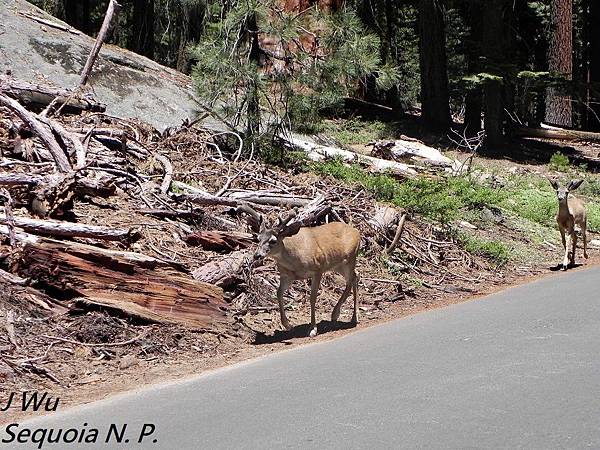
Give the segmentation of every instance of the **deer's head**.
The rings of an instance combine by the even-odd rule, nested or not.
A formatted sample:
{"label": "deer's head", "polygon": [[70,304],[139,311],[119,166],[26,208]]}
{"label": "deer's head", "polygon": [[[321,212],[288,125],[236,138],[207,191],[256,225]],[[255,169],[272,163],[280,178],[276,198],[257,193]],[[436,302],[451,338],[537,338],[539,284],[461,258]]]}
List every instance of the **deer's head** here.
{"label": "deer's head", "polygon": [[583,182],[584,180],[578,179],[580,180],[571,180],[567,186],[562,186],[557,180],[548,178],[548,180],[555,190],[556,192],[559,203],[563,203],[567,202],[568,198],[570,192],[577,189]]}
{"label": "deer's head", "polygon": [[248,214],[251,221],[251,225],[254,229],[258,228],[258,245],[253,256],[254,260],[261,260],[270,255],[273,256],[278,254],[281,249],[282,241],[287,237],[297,234],[301,227],[301,222],[292,222],[297,215],[297,211],[294,209],[285,216],[279,218],[277,224],[270,226],[267,224],[263,216],[247,205],[243,205],[240,210]]}

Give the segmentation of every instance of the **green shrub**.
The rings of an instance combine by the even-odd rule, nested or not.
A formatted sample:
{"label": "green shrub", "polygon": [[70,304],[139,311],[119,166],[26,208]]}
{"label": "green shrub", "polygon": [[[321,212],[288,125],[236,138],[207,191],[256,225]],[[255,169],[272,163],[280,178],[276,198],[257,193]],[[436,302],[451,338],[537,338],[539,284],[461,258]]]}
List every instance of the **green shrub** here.
{"label": "green shrub", "polygon": [[557,151],[551,157],[549,163],[549,167],[553,170],[563,172],[567,172],[570,166],[570,162],[568,157]]}

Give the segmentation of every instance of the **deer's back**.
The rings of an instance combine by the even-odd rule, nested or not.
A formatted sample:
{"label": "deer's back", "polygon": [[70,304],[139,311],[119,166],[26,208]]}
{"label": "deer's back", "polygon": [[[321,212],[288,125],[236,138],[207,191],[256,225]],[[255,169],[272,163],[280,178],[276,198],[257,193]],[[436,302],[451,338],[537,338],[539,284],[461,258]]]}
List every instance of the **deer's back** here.
{"label": "deer's back", "polygon": [[360,232],[349,225],[339,222],[333,222],[325,225],[308,228],[303,228],[296,234],[283,240],[283,248],[279,257],[277,258],[280,268],[293,272],[299,277],[309,277],[317,271],[324,272],[332,269],[341,264],[354,264],[360,244]]}

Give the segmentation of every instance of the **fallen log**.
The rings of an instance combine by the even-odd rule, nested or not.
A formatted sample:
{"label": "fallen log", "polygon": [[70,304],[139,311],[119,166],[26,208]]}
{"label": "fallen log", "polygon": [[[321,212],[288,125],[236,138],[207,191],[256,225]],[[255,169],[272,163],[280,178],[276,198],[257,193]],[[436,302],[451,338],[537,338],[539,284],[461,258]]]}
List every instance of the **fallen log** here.
{"label": "fallen log", "polygon": [[278,136],[284,145],[304,151],[309,159],[316,161],[321,161],[333,158],[341,158],[344,162],[353,163],[351,162],[361,163],[366,165],[376,172],[390,172],[407,177],[412,178],[417,175],[416,167],[402,163],[360,154],[355,152],[335,147],[322,146],[296,136],[291,137],[280,135]]}
{"label": "fallen log", "polygon": [[106,105],[100,103],[87,96],[60,89],[52,88],[48,86],[33,84],[23,81],[17,80],[4,76],[0,76],[0,91],[10,97],[31,108],[40,108],[45,107],[54,101],[66,113],[75,114],[79,114],[83,111],[100,112],[106,112]]}
{"label": "fallen log", "polygon": [[380,141],[372,143],[373,147],[372,152],[372,156],[381,157],[388,159],[392,159],[396,161],[403,160],[413,161],[419,163],[424,163],[435,166],[448,167],[452,166],[454,161],[446,157],[438,150],[432,147],[426,145],[415,139],[407,139],[391,141]]}
{"label": "fallen log", "polygon": [[173,197],[178,201],[188,201],[195,204],[207,206],[222,205],[236,207],[247,203],[251,203],[259,205],[296,207],[307,205],[313,199],[306,197],[275,193],[268,191],[234,191],[222,196],[218,196],[178,181],[173,181],[173,185],[180,189],[188,190],[190,194],[174,194]]}
{"label": "fallen log", "polygon": [[59,290],[78,302],[103,306],[118,310],[130,315],[157,322],[175,323],[194,328],[204,328],[223,319],[226,306],[222,290],[214,285],[193,280],[185,273],[166,263],[142,254],[107,250],[83,244],[45,239],[38,243],[24,245],[20,271],[22,276],[26,276],[42,284]]}
{"label": "fallen log", "polygon": [[[131,229],[120,229],[112,227],[106,227],[59,221],[49,219],[45,220],[33,219],[15,216],[13,218],[14,226],[34,234],[65,237],[82,237],[95,239],[112,241],[133,242],[139,238],[139,233]],[[0,224],[8,225],[8,221],[6,217],[0,215]],[[0,207],[0,212],[4,213],[4,209]]]}
{"label": "fallen log", "polygon": [[519,127],[513,130],[515,136],[526,138],[537,138],[562,140],[585,141],[600,142],[600,133],[594,132],[562,129],[554,127],[548,128],[541,128]]}
{"label": "fallen log", "polygon": [[250,269],[252,261],[252,253],[247,250],[238,250],[224,257],[218,258],[206,264],[199,268],[192,271],[192,275],[196,280],[216,285],[223,288],[227,288],[240,282],[243,278],[242,273],[244,268]]}
{"label": "fallen log", "polygon": [[[74,187],[74,193],[79,196],[86,195],[97,197],[107,198],[116,194],[115,178],[107,175],[103,174],[102,175],[93,177],[75,178]],[[24,186],[35,187],[41,185],[50,185],[55,175],[45,176],[22,173],[0,173],[0,186]]]}
{"label": "fallen log", "polygon": [[195,246],[199,246],[206,250],[215,251],[232,251],[238,249],[242,249],[246,248],[254,243],[254,239],[252,234],[239,232],[211,231],[197,231],[184,237],[184,241],[189,245]]}

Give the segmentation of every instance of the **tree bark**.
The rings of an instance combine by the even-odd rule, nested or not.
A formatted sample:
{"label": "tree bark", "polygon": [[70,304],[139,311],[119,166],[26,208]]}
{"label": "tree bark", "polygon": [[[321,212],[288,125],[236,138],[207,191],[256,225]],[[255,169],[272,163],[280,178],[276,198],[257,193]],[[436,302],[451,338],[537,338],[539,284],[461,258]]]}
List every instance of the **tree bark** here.
{"label": "tree bark", "polygon": [[486,148],[488,152],[496,152],[504,141],[504,109],[505,105],[503,95],[505,74],[503,69],[510,56],[510,33],[512,22],[512,3],[507,0],[489,0],[483,8],[483,31],[482,35],[483,51],[486,61],[485,72],[494,77],[485,82],[484,93],[484,127],[486,134]]}
{"label": "tree bark", "polygon": [[421,103],[423,120],[429,125],[442,130],[447,130],[451,124],[449,105],[449,99],[447,65],[447,60],[445,44],[445,30],[443,5],[441,0],[419,0],[419,45],[421,80]]}
{"label": "tree bark", "polygon": [[[553,0],[551,6],[551,35],[549,48],[548,63],[550,72],[557,74],[563,77],[567,80],[572,80],[573,64],[573,22],[572,18],[573,4],[572,0]],[[546,114],[545,119],[548,123],[559,126],[568,127],[572,126],[572,108],[570,95],[554,87],[550,87],[547,92],[546,101]]]}
{"label": "tree bark", "polygon": [[600,2],[597,0],[589,0],[588,21],[589,43],[589,72],[588,81],[592,84],[589,93],[590,107],[588,119],[589,128],[593,131],[600,131]]}
{"label": "tree bark", "polygon": [[[480,61],[482,48],[481,44],[483,32],[482,21],[482,5],[478,2],[464,2],[462,13],[469,28],[469,34],[466,43],[467,70],[469,74],[478,74],[483,70]],[[482,129],[482,119],[483,103],[482,90],[481,86],[476,86],[467,91],[465,98],[465,110],[464,123],[467,135],[475,135]]]}
{"label": "tree bark", "polygon": [[153,321],[176,323],[195,328],[204,328],[224,318],[223,311],[227,306],[223,299],[222,290],[214,285],[195,281],[186,274],[167,264],[142,254],[113,251],[76,243],[50,240],[46,239],[36,244],[26,244],[23,251],[22,274],[53,288],[64,292],[67,296],[89,303],[115,308],[131,315]]}

